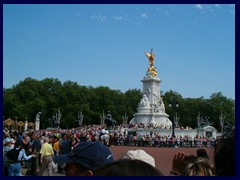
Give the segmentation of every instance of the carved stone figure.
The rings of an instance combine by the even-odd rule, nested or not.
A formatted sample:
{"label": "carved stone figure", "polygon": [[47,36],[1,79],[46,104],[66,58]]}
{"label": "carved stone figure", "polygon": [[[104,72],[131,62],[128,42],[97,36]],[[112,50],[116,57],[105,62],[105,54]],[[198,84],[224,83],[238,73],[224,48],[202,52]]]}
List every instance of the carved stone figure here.
{"label": "carved stone figure", "polygon": [[150,107],[150,105],[148,97],[144,94],[142,99],[139,104],[139,107],[137,108],[146,107]]}
{"label": "carved stone figure", "polygon": [[38,121],[40,120],[41,111],[40,113],[39,111],[36,115],[36,116],[35,120]]}
{"label": "carved stone figure", "polygon": [[35,130],[39,130],[40,128],[40,116],[42,113],[43,112],[39,112],[36,114],[35,123]]}

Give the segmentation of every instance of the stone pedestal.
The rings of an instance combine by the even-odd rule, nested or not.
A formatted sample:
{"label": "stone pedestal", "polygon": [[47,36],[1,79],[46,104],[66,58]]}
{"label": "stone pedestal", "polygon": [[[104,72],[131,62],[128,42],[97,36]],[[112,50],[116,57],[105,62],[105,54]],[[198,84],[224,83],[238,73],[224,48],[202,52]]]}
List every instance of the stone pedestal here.
{"label": "stone pedestal", "polygon": [[36,119],[35,122],[35,130],[39,130],[40,128],[40,119]]}
{"label": "stone pedestal", "polygon": [[164,128],[167,127],[172,127],[172,122],[168,119],[169,115],[165,113],[165,108],[164,103],[160,95],[160,86],[161,80],[156,76],[147,76],[142,80],[143,86],[143,97],[139,104],[138,109],[137,107],[138,112],[134,114],[134,118],[129,122],[132,123],[142,123],[146,125],[149,124],[155,124]]}
{"label": "stone pedestal", "polygon": [[28,127],[28,121],[25,121],[24,126],[24,131],[27,131]]}
{"label": "stone pedestal", "polygon": [[40,116],[42,113],[43,112],[39,112],[36,114],[35,123],[35,130],[39,130],[40,128]]}

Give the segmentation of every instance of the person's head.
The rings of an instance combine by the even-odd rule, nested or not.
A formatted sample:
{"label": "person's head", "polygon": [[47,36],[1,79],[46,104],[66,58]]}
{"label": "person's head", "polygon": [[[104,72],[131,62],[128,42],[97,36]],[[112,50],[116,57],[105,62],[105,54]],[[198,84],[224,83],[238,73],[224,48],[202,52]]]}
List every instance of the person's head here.
{"label": "person's head", "polygon": [[209,159],[209,157],[206,150],[204,149],[199,149],[195,152],[197,152],[197,157],[201,157]]}
{"label": "person's head", "polygon": [[48,137],[44,137],[43,141],[44,143],[49,142],[49,138]]}
{"label": "person's head", "polygon": [[67,137],[67,136],[64,132],[61,136],[64,141]]}
{"label": "person's head", "polygon": [[214,176],[215,174],[215,170],[214,166],[210,161],[209,159],[203,157],[199,157],[191,155],[185,158],[182,164],[181,175],[184,176]]}
{"label": "person's head", "polygon": [[12,138],[8,137],[7,136],[4,140],[4,151],[6,151],[6,152],[14,148],[14,144],[15,142]]}
{"label": "person's head", "polygon": [[154,167],[148,163],[145,162],[140,160],[134,159],[120,159],[118,160],[100,167],[95,170],[94,176],[163,176],[163,174],[155,167]]}
{"label": "person's head", "polygon": [[14,149],[22,149],[22,144],[17,141],[16,141],[14,145]]}
{"label": "person's head", "polygon": [[3,134],[3,138],[9,137],[10,136],[9,133],[4,131]]}
{"label": "person's head", "polygon": [[132,159],[132,160],[134,159],[141,160],[150,164],[155,167],[155,159],[150,155],[143,150],[139,149],[140,150],[130,150],[125,153],[122,157],[124,159]]}
{"label": "person's head", "polygon": [[220,139],[216,145],[215,150],[215,157],[214,161],[216,170],[216,175],[221,176],[235,176],[235,157],[236,159],[235,152],[235,129],[233,129],[230,133]]}
{"label": "person's head", "polygon": [[91,176],[93,175],[96,168],[100,166],[104,165],[108,163],[113,162],[113,156],[110,150],[106,146],[101,143],[97,142],[82,142],[74,148],[69,154],[65,154],[59,155],[54,157],[53,161],[56,163],[66,163],[65,170],[66,175],[69,176]]}

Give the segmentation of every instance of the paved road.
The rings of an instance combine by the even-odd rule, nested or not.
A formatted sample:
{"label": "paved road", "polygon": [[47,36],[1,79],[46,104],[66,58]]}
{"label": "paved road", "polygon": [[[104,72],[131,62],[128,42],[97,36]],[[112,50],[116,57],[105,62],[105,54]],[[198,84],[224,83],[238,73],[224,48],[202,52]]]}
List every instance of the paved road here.
{"label": "paved road", "polygon": [[[189,155],[196,155],[196,150],[199,148],[164,148],[150,147],[146,147],[126,146],[111,146],[110,149],[112,151],[115,160],[121,158],[122,155],[129,150],[143,149],[144,150],[153,157],[154,157],[156,166],[163,174],[167,176],[171,168],[173,158],[175,153],[180,152],[178,151],[184,152]],[[212,148],[205,148],[211,160],[213,161],[214,155],[214,149]],[[55,173],[53,170],[53,176],[64,176],[64,175],[60,173]],[[22,174],[25,175],[27,169],[23,168],[22,169]],[[47,176],[47,171],[45,171],[43,176]]]}

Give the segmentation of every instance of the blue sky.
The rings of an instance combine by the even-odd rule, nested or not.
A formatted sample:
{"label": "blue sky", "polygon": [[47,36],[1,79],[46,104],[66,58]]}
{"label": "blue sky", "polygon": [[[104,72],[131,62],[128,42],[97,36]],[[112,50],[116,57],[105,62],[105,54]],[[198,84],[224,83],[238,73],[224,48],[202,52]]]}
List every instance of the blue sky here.
{"label": "blue sky", "polygon": [[169,5],[165,4],[101,5],[66,5],[49,4],[35,5],[20,5],[3,4],[3,88],[9,88],[28,77],[40,80],[47,78],[58,78],[62,83],[68,80],[76,82],[80,85],[97,87],[104,86],[124,92],[130,89],[142,89],[141,81],[145,75],[148,67],[148,60],[143,51],[150,51],[153,47],[153,52],[157,53],[155,62],[158,72],[158,77],[162,80],[161,90],[165,92],[171,90],[178,92],[184,97],[196,98],[200,97],[209,98],[212,93],[221,91],[225,97],[235,99],[235,6],[230,4],[187,4]]}

